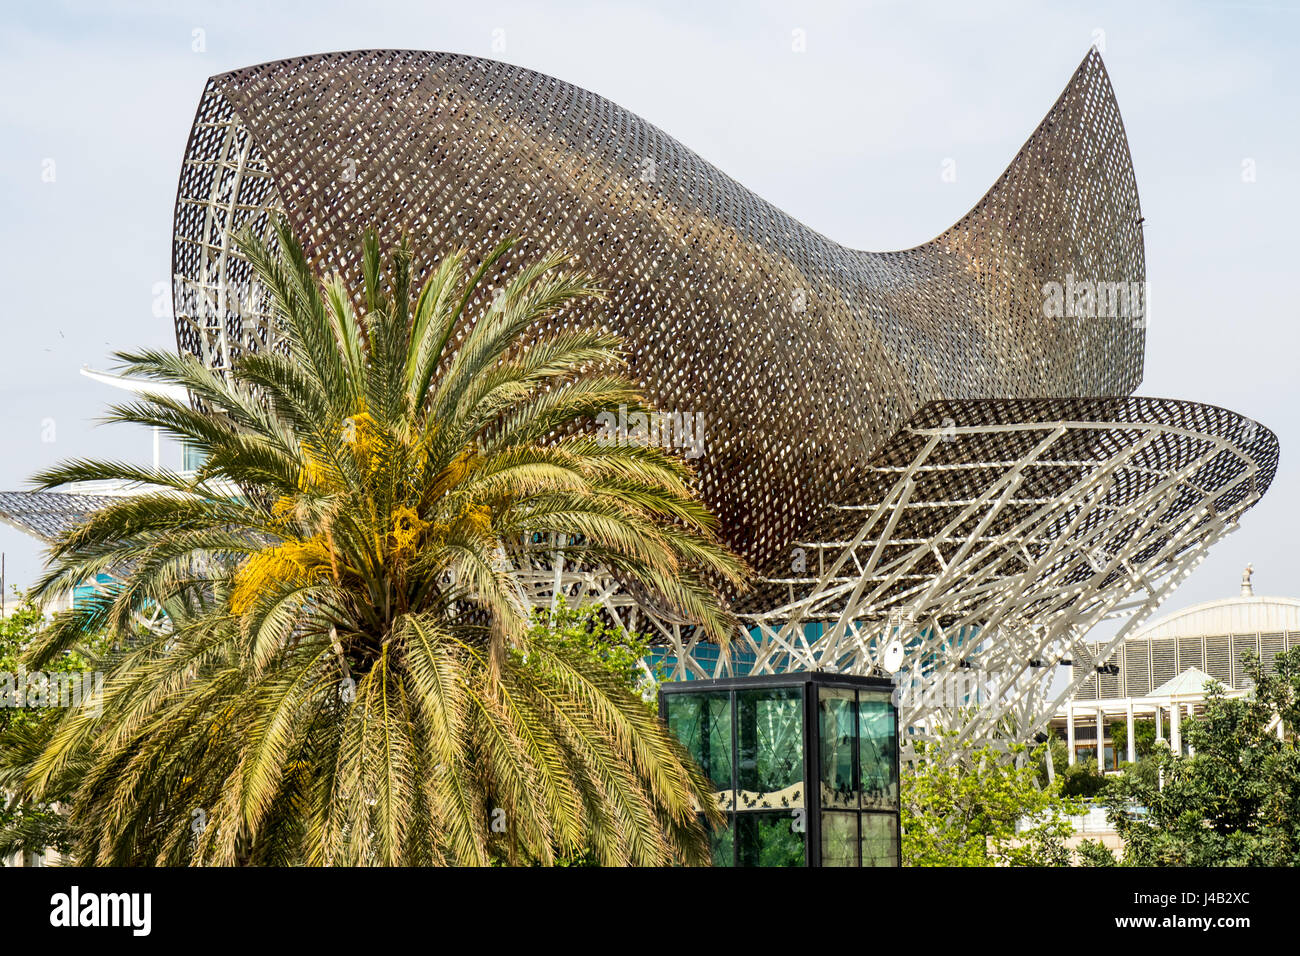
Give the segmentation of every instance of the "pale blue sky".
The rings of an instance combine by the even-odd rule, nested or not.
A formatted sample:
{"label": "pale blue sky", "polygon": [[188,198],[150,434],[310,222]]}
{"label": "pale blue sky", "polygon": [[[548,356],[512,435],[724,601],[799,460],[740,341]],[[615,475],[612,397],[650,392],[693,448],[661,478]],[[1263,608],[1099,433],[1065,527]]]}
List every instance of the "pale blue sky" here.
{"label": "pale blue sky", "polygon": [[[1300,3],[1120,3],[968,2],[940,3],[453,3],[136,3],[46,3],[0,13],[0,271],[7,297],[0,362],[0,488],[19,488],[31,472],[66,456],[117,455],[148,460],[152,444],[146,431],[91,426],[113,393],[76,374],[83,362],[105,368],[113,348],[175,345],[170,321],[154,312],[156,289],[168,279],[172,209],[182,149],[206,77],[231,68],[298,54],[368,47],[423,48],[489,56],[537,69],[595,91],[642,115],[795,217],[846,245],[879,250],[917,245],[956,221],[986,190],[1042,117],[1092,43],[1100,41],[1130,139],[1143,211],[1152,308],[1142,394],[1210,402],[1250,415],[1279,433],[1283,462],[1271,492],[1164,607],[1169,610],[1236,592],[1242,566],[1253,560],[1259,592],[1300,596],[1296,455],[1300,450],[1297,267],[1300,248]],[[37,550],[18,533],[0,527],[11,582],[28,583],[37,569]],[[956,182],[940,179],[945,159],[956,161]],[[806,34],[806,53],[791,50],[796,28]],[[1253,161],[1257,181],[1242,182],[1245,160]]]}

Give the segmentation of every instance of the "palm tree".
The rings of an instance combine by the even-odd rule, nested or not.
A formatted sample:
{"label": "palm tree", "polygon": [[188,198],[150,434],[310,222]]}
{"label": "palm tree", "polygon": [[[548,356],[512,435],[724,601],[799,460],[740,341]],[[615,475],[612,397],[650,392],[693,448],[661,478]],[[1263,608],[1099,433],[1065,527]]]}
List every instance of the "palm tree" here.
{"label": "palm tree", "polygon": [[[373,233],[363,240],[363,287],[356,297],[337,273],[318,281],[287,224],[279,222],[276,253],[246,234],[239,240],[288,331],[289,350],[244,355],[223,375],[190,358],[153,350],[119,354],[127,373],[187,388],[197,407],[157,394],[113,409],[109,420],[160,427],[203,453],[203,465],[193,477],[116,462],[71,461],[35,477],[40,488],[103,478],[142,483],[142,493],[105,507],[57,543],[36,594],[50,599],[109,569],[120,582],[56,621],[28,658],[35,667],[101,627],[123,637],[109,668],[102,717],[74,710],[59,723],[27,775],[34,794],[77,760],[87,767],[70,802],[79,859],[88,864],[136,863],[483,864],[500,858],[549,864],[562,855],[588,851],[604,864],[700,863],[708,857],[699,812],[711,788],[649,708],[611,673],[546,641],[529,641],[529,608],[516,573],[522,543],[560,535],[568,561],[604,566],[724,641],[732,623],[721,590],[743,587],[743,563],[720,544],[687,465],[654,446],[601,442],[588,427],[594,415],[621,406],[646,408],[620,371],[616,338],[600,330],[539,333],[538,326],[600,290],[558,254],[525,267],[489,299],[484,280],[512,244],[503,242],[470,274],[464,251],[445,256],[416,292],[412,256],[404,241],[384,262]],[[133,622],[161,607],[170,626],[141,631]]]}

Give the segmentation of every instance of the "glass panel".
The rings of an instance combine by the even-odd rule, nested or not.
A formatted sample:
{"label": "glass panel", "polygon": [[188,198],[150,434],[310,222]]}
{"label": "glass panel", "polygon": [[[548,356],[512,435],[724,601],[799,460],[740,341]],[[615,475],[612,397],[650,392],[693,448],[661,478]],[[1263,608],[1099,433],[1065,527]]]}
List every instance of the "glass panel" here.
{"label": "glass panel", "polygon": [[859,704],[859,757],[863,808],[896,810],[898,806],[898,784],[896,772],[897,733],[895,712],[888,696],[863,692]]}
{"label": "glass panel", "polygon": [[801,819],[791,815],[772,813],[738,813],[735,818],[736,837],[738,852],[738,865],[744,867],[801,867],[805,865],[805,834],[802,830]]}
{"label": "glass panel", "polygon": [[737,810],[766,809],[792,809],[804,806],[802,692],[798,687],[743,690],[736,692],[738,755],[738,777]]}
{"label": "glass panel", "polygon": [[858,795],[855,787],[853,762],[855,746],[854,689],[819,688],[820,772],[820,788],[823,807],[858,807]]}
{"label": "glass panel", "polygon": [[712,856],[712,865],[716,867],[734,867],[734,830],[727,819],[722,826],[716,829],[711,828],[706,821],[705,826],[709,834],[710,848]]}
{"label": "glass panel", "polygon": [[187,441],[182,441],[182,469],[185,471],[193,471],[197,470],[204,464],[205,456],[202,451]]}
{"label": "glass panel", "polygon": [[893,867],[898,865],[898,856],[896,818],[891,814],[880,814],[864,813],[861,817],[861,843],[862,867]]}
{"label": "glass panel", "polygon": [[857,812],[826,812],[821,815],[821,846],[823,867],[858,867],[858,847]]}
{"label": "glass panel", "polygon": [[728,692],[716,692],[709,694],[684,693],[664,695],[669,729],[682,743],[713,784],[718,805],[726,810],[732,807],[732,747],[730,700]]}

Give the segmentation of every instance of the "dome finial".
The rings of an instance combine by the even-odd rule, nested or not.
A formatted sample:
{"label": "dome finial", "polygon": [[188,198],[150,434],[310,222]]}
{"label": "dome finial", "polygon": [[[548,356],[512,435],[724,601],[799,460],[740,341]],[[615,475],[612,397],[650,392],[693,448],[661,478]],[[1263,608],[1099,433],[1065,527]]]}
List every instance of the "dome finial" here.
{"label": "dome finial", "polygon": [[1241,596],[1246,597],[1253,596],[1253,586],[1251,580],[1253,573],[1253,564],[1248,563],[1243,571],[1241,585]]}

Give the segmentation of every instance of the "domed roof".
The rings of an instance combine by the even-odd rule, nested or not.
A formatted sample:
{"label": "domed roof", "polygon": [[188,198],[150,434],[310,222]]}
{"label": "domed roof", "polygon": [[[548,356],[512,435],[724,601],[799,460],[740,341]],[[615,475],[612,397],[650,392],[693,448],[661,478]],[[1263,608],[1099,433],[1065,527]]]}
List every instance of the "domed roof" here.
{"label": "domed roof", "polygon": [[[1300,631],[1300,600],[1292,598],[1256,595],[1250,594],[1203,603],[1171,614],[1152,622],[1133,634],[1130,640],[1191,637],[1210,635],[1293,632]],[[1247,582],[1243,590],[1251,589]]]}

